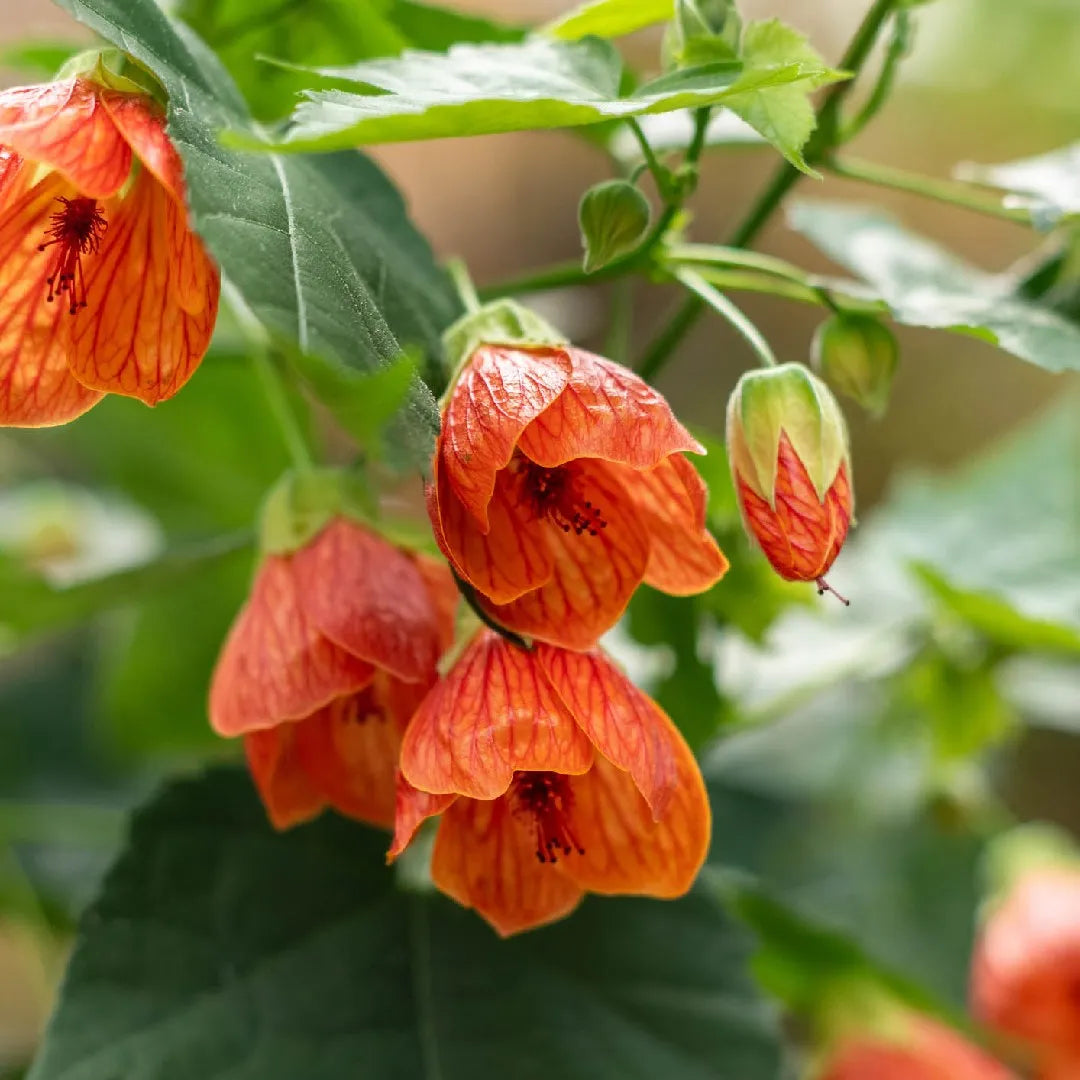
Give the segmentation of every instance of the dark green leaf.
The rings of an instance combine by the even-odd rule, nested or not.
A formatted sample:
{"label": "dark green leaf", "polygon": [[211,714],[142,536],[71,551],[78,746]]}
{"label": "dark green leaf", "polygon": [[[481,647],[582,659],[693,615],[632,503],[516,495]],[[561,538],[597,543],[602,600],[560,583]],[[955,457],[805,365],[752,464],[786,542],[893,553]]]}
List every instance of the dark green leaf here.
{"label": "dark green leaf", "polygon": [[888,305],[895,319],[904,324],[954,330],[977,336],[1052,372],[1080,370],[1080,328],[1055,313],[1016,296],[1017,283],[1011,276],[989,274],[970,265],[924,238],[906,231],[887,215],[877,210],[831,203],[798,203],[790,213],[789,222],[833,259],[871,283]]}
{"label": "dark green leaf", "polygon": [[[328,150],[364,144],[593,124],[605,120],[721,103],[761,88],[796,82],[813,83],[832,76],[821,66],[812,69],[801,61],[765,63],[741,73],[738,64],[711,65],[641,87],[630,97],[620,97],[621,60],[609,42],[593,37],[573,42],[535,38],[516,45],[459,45],[444,54],[407,52],[397,59],[361,63],[350,67],[313,69],[325,77],[357,83],[364,92],[312,91],[296,110],[293,127],[281,148],[295,150]],[[257,142],[240,138],[244,145],[259,149]]]}
{"label": "dark green leaf", "polygon": [[[253,130],[238,92],[223,69],[191,33],[167,17],[153,0],[62,0],[65,9],[151,69],[169,93],[169,131],[184,159],[193,220],[246,308],[272,333],[346,367],[370,372],[397,360],[403,346],[418,346],[429,357],[439,356],[439,332],[458,312],[457,301],[444,275],[436,267],[426,242],[409,224],[401,198],[373,163],[353,152],[316,160],[283,159],[267,155],[248,156],[223,149],[217,140],[220,127]],[[416,464],[427,462],[436,418],[435,401],[419,383],[414,388],[400,455]]]}
{"label": "dark green leaf", "polygon": [[449,1080],[488,1076],[598,1080],[678,1076],[687,1080],[773,1080],[778,1070],[775,1022],[742,973],[747,944],[709,896],[698,892],[681,901],[596,900],[564,923],[502,942],[475,915],[436,895],[401,891],[383,860],[387,837],[334,817],[279,835],[270,828],[245,776],[224,771],[175,785],[136,818],[128,850],[107,878],[103,895],[85,917],[58,1007],[31,1075],[34,1080],[115,1080],[136,1070],[143,1080],[188,1080],[192,1075],[257,1080],[336,1080],[361,1068],[373,1080],[437,1075]]}

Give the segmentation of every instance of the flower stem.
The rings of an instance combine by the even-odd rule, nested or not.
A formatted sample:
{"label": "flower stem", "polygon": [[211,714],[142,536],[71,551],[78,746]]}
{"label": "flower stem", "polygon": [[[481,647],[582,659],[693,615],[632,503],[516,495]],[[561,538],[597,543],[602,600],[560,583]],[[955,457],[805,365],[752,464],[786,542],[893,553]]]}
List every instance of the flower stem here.
{"label": "flower stem", "polygon": [[[841,68],[853,74],[852,80],[835,84],[830,88],[818,113],[816,131],[806,148],[805,159],[811,166],[820,161],[837,144],[840,109],[858,74],[863,68],[884,25],[901,0],[875,0],[862,21],[841,61]],[[769,184],[734,231],[729,241],[731,247],[748,247],[768,222],[783,199],[804,174],[785,161],[777,170]],[[638,365],[638,372],[650,378],[660,371],[704,310],[705,304],[698,295],[687,296],[647,349]]]}
{"label": "flower stem", "polygon": [[633,117],[629,117],[628,122],[630,128],[641,148],[645,164],[653,177],[658,191],[662,197],[667,198],[670,182],[670,173],[658,160],[639,122]]}
{"label": "flower stem", "polygon": [[450,569],[460,594],[469,608],[474,613],[481,623],[515,646],[525,651],[531,651],[532,645],[527,639],[504,627],[487,612],[483,608],[479,602],[475,588],[459,576],[451,565]]}
{"label": "flower stem", "polygon": [[267,347],[255,347],[252,351],[254,365],[263,387],[271,411],[278,425],[293,464],[298,471],[310,471],[314,466],[313,458],[305,435],[289,400],[281,372],[270,356]]}
{"label": "flower stem", "polygon": [[965,185],[938,179],[850,157],[826,159],[822,164],[832,174],[844,178],[894,190],[907,192],[1022,225],[1031,225],[1031,215],[1025,210],[1008,208],[995,201],[982,197]]}
{"label": "flower stem", "polygon": [[675,278],[714,311],[728,321],[731,326],[746,340],[764,366],[777,366],[777,359],[768,343],[755,324],[731,301],[721,292],[694,271],[684,267],[676,271]]}
{"label": "flower stem", "polygon": [[446,267],[464,307],[467,313],[475,313],[480,309],[481,303],[477,291],[464,261],[458,258],[452,258],[446,263]]}
{"label": "flower stem", "polygon": [[864,129],[877,114],[891,95],[900,63],[910,51],[913,35],[913,22],[910,9],[901,6],[894,14],[892,34],[875,84],[866,100],[856,115],[841,126],[836,144],[848,142]]}

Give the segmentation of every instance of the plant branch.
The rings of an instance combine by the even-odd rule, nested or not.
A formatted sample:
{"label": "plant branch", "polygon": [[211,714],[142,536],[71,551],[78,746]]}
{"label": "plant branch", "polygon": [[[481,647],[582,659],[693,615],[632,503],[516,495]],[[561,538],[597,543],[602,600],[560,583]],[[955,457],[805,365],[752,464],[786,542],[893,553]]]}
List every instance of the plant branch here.
{"label": "plant branch", "polygon": [[668,197],[670,186],[670,172],[661,163],[656,156],[639,122],[633,117],[628,118],[628,124],[642,151],[644,162],[654,179],[658,191],[663,199]]}
{"label": "plant branch", "polygon": [[910,10],[902,6],[894,13],[893,32],[878,77],[871,92],[857,114],[841,126],[837,140],[837,145],[847,142],[859,134],[877,114],[891,95],[900,63],[910,50],[913,36],[913,23]]}
{"label": "plant branch", "polygon": [[822,166],[835,176],[893,190],[908,192],[975,212],[1023,225],[1031,225],[1031,214],[1026,210],[1009,208],[996,201],[983,197],[964,184],[939,179],[850,157],[826,159]]}
{"label": "plant branch", "polygon": [[705,304],[722,317],[745,339],[757,356],[760,362],[766,366],[777,366],[777,359],[768,343],[756,325],[731,301],[721,292],[696,272],[687,268],[682,268],[675,272],[676,279],[694,294]]}

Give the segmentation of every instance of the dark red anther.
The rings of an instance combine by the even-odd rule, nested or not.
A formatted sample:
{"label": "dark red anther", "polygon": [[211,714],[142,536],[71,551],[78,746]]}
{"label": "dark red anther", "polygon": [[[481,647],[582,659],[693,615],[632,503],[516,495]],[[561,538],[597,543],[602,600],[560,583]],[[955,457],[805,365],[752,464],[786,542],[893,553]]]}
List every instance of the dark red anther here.
{"label": "dark red anther", "polygon": [[524,818],[530,818],[536,841],[536,853],[539,863],[556,864],[559,854],[567,856],[576,851],[580,856],[585,853],[573,832],[570,821],[573,805],[573,795],[567,778],[561,774],[549,772],[524,772],[516,774],[512,791],[512,803],[515,813]]}
{"label": "dark red anther", "polygon": [[591,501],[580,499],[572,466],[543,467],[520,455],[520,466],[525,472],[525,491],[538,516],[546,517],[566,533],[573,533],[578,536],[598,536],[601,530],[607,527],[600,508],[594,506]]}
{"label": "dark red anther", "polygon": [[59,197],[63,209],[53,214],[46,235],[49,239],[40,245],[38,250],[44,252],[48,247],[56,246],[57,250],[53,256],[46,280],[49,286],[47,302],[53,302],[56,296],[66,292],[69,296],[69,314],[75,314],[79,307],[86,307],[86,291],[81,256],[98,252],[107,224],[103,213],[94,199],[79,197],[71,199]]}

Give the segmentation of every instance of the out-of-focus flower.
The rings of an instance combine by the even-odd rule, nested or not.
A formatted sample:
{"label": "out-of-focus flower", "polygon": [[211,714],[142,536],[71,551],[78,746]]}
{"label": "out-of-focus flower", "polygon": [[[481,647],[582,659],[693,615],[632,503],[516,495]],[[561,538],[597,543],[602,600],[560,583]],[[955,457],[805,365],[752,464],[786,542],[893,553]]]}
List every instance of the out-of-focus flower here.
{"label": "out-of-focus flower", "polygon": [[1047,1062],[1045,1075],[1060,1080],[1070,1077],[1080,1080],[1080,868],[1062,864],[1035,867],[1021,874],[999,903],[991,908],[977,940],[972,970],[971,996],[973,1012],[981,1022],[995,1031],[1028,1044],[1038,1060]]}
{"label": "out-of-focus flower", "polygon": [[90,77],[78,76],[47,84],[14,88],[0,93],[0,425],[35,426],[63,423],[85,412],[107,392],[134,396],[151,405],[175,394],[198,366],[210,342],[219,301],[219,274],[188,221],[180,158],[166,135],[164,112],[149,94],[112,89]]}
{"label": "out-of-focus flower", "polygon": [[435,680],[437,659],[452,637],[456,588],[446,567],[426,557],[404,553],[361,524],[340,516],[332,519],[313,537],[292,553],[267,555],[259,567],[250,595],[223,647],[212,681],[209,709],[212,727],[222,736],[244,736],[250,769],[273,823],[280,829],[310,818],[330,804],[344,813],[388,828],[394,820],[394,781],[402,733],[413,711]]}
{"label": "out-of-focus flower", "polygon": [[850,463],[846,427],[838,405],[825,384],[800,364],[788,364],[744,373],[728,404],[727,443],[733,478],[745,525],[779,575],[785,579],[816,582],[821,592],[828,588],[824,576],[844,544],[853,512]]}
{"label": "out-of-focus flower", "polygon": [[892,1018],[892,1024],[887,1030],[871,1033],[850,1033],[837,1042],[829,1054],[817,1080],[1014,1080],[1011,1073],[998,1062],[942,1024],[917,1013]]}
{"label": "out-of-focus flower", "polygon": [[881,322],[872,316],[855,313],[836,314],[820,326],[815,335],[812,347],[814,365],[833,387],[853,399],[875,417],[883,415],[887,407],[892,384],[899,362],[899,350],[894,334]]}
{"label": "out-of-focus flower", "polygon": [[666,401],[633,373],[605,359],[572,347],[483,345],[472,350],[449,397],[438,442],[427,502],[436,538],[459,576],[478,592],[483,605],[501,625],[519,633],[569,648],[588,648],[619,619],[636,587],[643,581],[671,594],[685,595],[705,590],[721,578],[728,565],[705,526],[706,489],[684,452],[703,452],[700,444],[677,422]]}
{"label": "out-of-focus flower", "polygon": [[528,652],[483,629],[415,714],[402,746],[400,786],[392,857],[403,851],[423,819],[442,813],[430,870],[436,886],[462,904],[476,909],[503,936],[559,919],[575,908],[586,892],[676,897],[688,891],[706,855],[710,832],[710,810],[700,772],[689,748],[667,716],[599,651],[571,652],[542,644]]}

